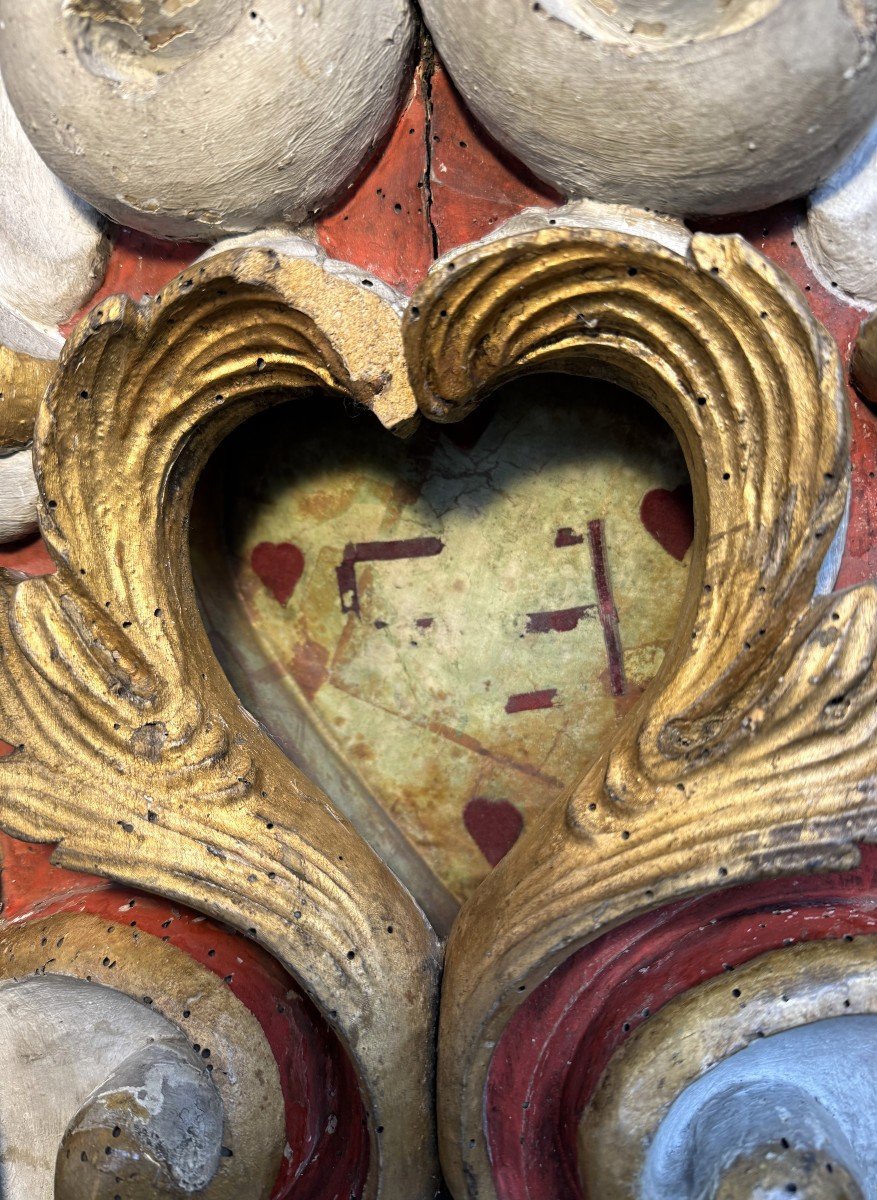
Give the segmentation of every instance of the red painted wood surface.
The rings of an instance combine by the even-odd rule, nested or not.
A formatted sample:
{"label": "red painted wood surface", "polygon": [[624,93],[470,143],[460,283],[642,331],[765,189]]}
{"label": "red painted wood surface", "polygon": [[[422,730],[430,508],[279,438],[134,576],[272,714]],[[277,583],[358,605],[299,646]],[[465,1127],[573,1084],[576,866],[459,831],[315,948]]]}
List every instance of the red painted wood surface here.
{"label": "red painted wood surface", "polygon": [[563,200],[507,155],[471,118],[441,65],[428,56],[417,71],[412,95],[382,155],[343,203],[316,223],[320,243],[336,258],[351,262],[409,295],[419,284],[435,257],[465,242],[474,241],[529,206],[551,207]]}
{"label": "red painted wood surface", "polygon": [[[844,936],[872,929],[876,858],[866,849],[861,870],[845,876],[776,881],[751,889],[735,889],[655,913],[608,935],[564,964],[523,1006],[497,1050],[490,1082],[488,1117],[492,1153],[502,1197],[553,1200],[576,1195],[572,1150],[575,1120],[611,1052],[630,1029],[678,991],[791,938]],[[149,898],[50,866],[51,847],[33,847],[2,838],[4,918],[18,920],[78,905],[107,916],[135,900],[133,920],[166,936],[209,967],[231,977],[230,985],[262,1022],[282,1069],[292,1154],[274,1196],[287,1196],[299,1171],[294,1196],[330,1200],[334,1191],[307,1184],[333,1159],[333,1147],[346,1146],[345,1185],[339,1200],[358,1194],[366,1162],[358,1099],[348,1066],[307,1002],[268,956],[245,939],[156,898]],[[335,257],[352,262],[405,292],[412,291],[437,255],[489,232],[525,207],[553,205],[561,200],[509,159],[470,118],[442,68],[427,56],[413,83],[411,95],[384,150],[343,202],[316,223],[319,241]],[[764,213],[700,225],[715,231],[741,232],[791,274],[805,292],[814,312],[837,338],[846,365],[861,315],[813,279],[794,240],[794,224],[801,206],[789,205]],[[877,420],[851,388],[853,480],[851,518],[839,587],[873,577],[877,564]],[[136,297],[156,290],[192,260],[202,247],[161,242],[118,229],[105,281],[93,302],[120,290]],[[520,829],[514,813],[480,803],[463,817],[490,862],[498,861]],[[691,533],[688,509],[662,516],[652,500],[643,518],[647,528],[674,554]],[[0,565],[40,574],[52,566],[37,538],[0,550]],[[295,563],[286,560],[278,585],[284,593],[294,586]],[[558,529],[558,546],[582,542],[583,533]],[[340,1121],[329,1141],[330,1114]]]}
{"label": "red painted wood surface", "polygon": [[334,1200],[359,1195],[367,1173],[369,1153],[365,1117],[351,1063],[318,1011],[271,955],[254,942],[221,925],[186,908],[94,876],[60,869],[49,862],[53,847],[23,843],[0,833],[0,891],[4,924],[17,924],[63,912],[89,913],[115,924],[128,924],[170,943],[219,976],[259,1021],[277,1061],[285,1104],[287,1146],[272,1200]]}
{"label": "red painted wood surface", "polygon": [[16,542],[0,545],[0,567],[30,575],[52,574],[56,568],[40,535],[36,534]]}
{"label": "red painted wood surface", "polygon": [[418,68],[409,99],[384,150],[347,198],[319,221],[317,227],[320,243],[336,259],[351,262],[403,292],[410,293],[424,276],[433,258],[433,239],[431,226],[426,148],[429,106],[429,69],[423,62]]}
{"label": "red painted wood surface", "polygon": [[729,972],[765,952],[800,942],[877,934],[877,847],[863,847],[861,868],[849,873],[774,879],[750,886],[736,887],[656,910],[608,933],[567,960],[534,993],[511,1021],[493,1057],[487,1090],[486,1121],[498,1200],[601,1200],[584,1194],[578,1179],[576,1139],[580,1117],[613,1053],[630,1033],[674,997],[707,980]]}
{"label": "red painted wood surface", "polygon": [[62,332],[68,336],[83,315],[109,296],[125,294],[136,300],[156,293],[208,248],[203,243],[163,241],[124,227],[114,227],[111,233],[113,243],[105,274],[100,286],[90,300],[60,326]]}
{"label": "red painted wood surface", "polygon": [[431,82],[432,117],[430,131],[431,214],[438,254],[442,254],[494,231],[503,222],[529,207],[552,207],[563,203],[563,198],[533,176],[528,170],[505,153],[489,135],[480,128],[468,112],[443,67],[438,63]]}

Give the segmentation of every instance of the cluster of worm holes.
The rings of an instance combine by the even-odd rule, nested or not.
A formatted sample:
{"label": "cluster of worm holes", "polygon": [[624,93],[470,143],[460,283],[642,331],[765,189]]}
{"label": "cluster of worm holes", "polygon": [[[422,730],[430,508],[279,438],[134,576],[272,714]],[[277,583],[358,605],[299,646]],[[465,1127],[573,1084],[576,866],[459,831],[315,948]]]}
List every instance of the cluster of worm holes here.
{"label": "cluster of worm holes", "polygon": [[[650,1009],[646,1007],[623,1022],[621,1028],[624,1034],[630,1033],[634,1026],[646,1020],[652,1015]],[[783,938],[782,944],[784,948],[797,944],[800,939],[792,937]],[[731,989],[731,996],[735,999],[742,999],[742,989],[736,986]],[[726,962],[723,966],[723,972],[732,973],[735,969],[734,964]],[[850,943],[854,941],[854,935],[847,934],[843,936],[843,942]],[[789,1003],[791,998],[788,993],[781,993],[781,999],[783,1003]],[[761,1030],[755,1030],[755,1038],[762,1039],[767,1035]],[[843,1009],[850,1009],[851,1002],[848,998],[843,1001]],[[765,929],[767,925],[763,922],[758,922],[758,929]]]}
{"label": "cluster of worm holes", "polygon": [[[208,1061],[211,1057],[211,1049],[198,1043],[192,1042],[192,1049],[204,1062],[205,1071],[213,1073],[213,1064]],[[105,970],[110,971],[116,967],[117,961],[105,955],[100,964]],[[220,1157],[229,1158],[234,1156],[233,1149],[223,1144],[220,1149]],[[154,1003],[152,995],[144,994],[139,999],[144,1006],[151,1007]],[[131,898],[119,909],[131,911],[136,905],[136,899]],[[182,1021],[190,1020],[192,1013],[191,1008],[181,1010]],[[82,977],[87,984],[97,982],[92,973],[86,973]],[[55,942],[55,948],[60,949],[64,944],[65,936],[61,935]],[[162,922],[161,929],[169,929],[173,922],[173,917]],[[121,1135],[121,1128],[115,1125],[111,1134],[115,1139]],[[233,973],[223,977],[223,981],[227,986],[233,981]],[[40,940],[41,949],[48,946],[48,937],[43,935]],[[107,934],[113,934],[117,928],[113,923],[107,926]],[[216,952],[213,947],[207,951],[207,957],[214,957]],[[169,942],[172,938],[166,934],[161,937],[161,942]],[[112,1146],[106,1146],[104,1152],[107,1156],[112,1153]],[[87,1154],[84,1150],[81,1154],[81,1161],[88,1162]],[[137,927],[137,921],[133,918],[129,923],[129,927]],[[284,1007],[278,1003],[277,1008],[279,1013],[284,1012]],[[134,942],[138,940],[140,934],[136,931],[133,935]],[[14,961],[14,954],[9,954],[9,961]]]}
{"label": "cluster of worm holes", "polygon": [[[266,364],[263,357],[256,358],[255,368],[257,372],[264,371]],[[360,281],[364,287],[373,288],[374,280],[364,277]],[[720,878],[725,878],[729,875],[727,867],[720,866],[717,872]],[[411,318],[416,319],[420,316],[420,309],[413,305],[410,310]],[[210,1050],[195,1046],[196,1052],[200,1051],[202,1058],[209,1058]],[[638,1020],[646,1020],[650,1015],[650,1011],[647,1007],[638,1016]],[[186,279],[181,282],[180,287],[186,289],[192,287],[193,279]],[[626,269],[630,278],[637,276],[638,268],[631,266]],[[133,826],[129,823],[118,821],[126,832],[133,832]],[[622,1026],[623,1033],[630,1032],[632,1025],[630,1021],[625,1021]],[[696,403],[701,407],[706,405],[707,399],[703,396],[697,396]],[[631,837],[630,831],[624,829],[619,836],[626,841]],[[446,270],[453,272],[456,268],[456,263],[450,262],[444,265]],[[395,213],[402,213],[403,209],[401,203],[397,202],[393,206]],[[347,952],[347,958],[351,961],[356,958],[356,951],[352,949]],[[149,822],[157,821],[157,814],[150,811],[147,815]],[[712,592],[712,584],[705,583],[703,589],[707,595]],[[57,507],[57,500],[48,500],[48,506],[51,510]],[[715,277],[721,273],[716,265],[709,269]],[[646,889],[645,896],[650,899],[654,897],[654,890]],[[589,811],[596,812],[598,805],[593,802],[588,805]],[[442,309],[439,315],[445,320],[449,315],[447,309]],[[824,535],[825,530],[817,530],[814,535],[817,540]],[[722,475],[722,479],[727,482],[732,477],[726,470]],[[295,910],[293,915],[297,921],[303,916],[300,910]],[[103,965],[111,969],[115,964],[105,958]],[[741,997],[740,989],[736,988],[731,991],[735,998]],[[274,822],[267,821],[264,826],[269,830],[274,829]],[[276,878],[276,872],[268,871],[267,877],[272,880]],[[382,188],[377,188],[377,195],[384,199],[385,195]],[[80,394],[81,399],[88,399],[89,393],[83,390]],[[541,11],[540,3],[533,3],[533,11]],[[791,1192],[797,1191],[796,1185],[789,1184],[787,1190]],[[386,927],[388,935],[394,933],[393,924]],[[332,1019],[337,1018],[337,1010],[331,1010],[329,1014]],[[257,932],[255,928],[249,928],[248,934],[254,937]],[[760,318],[766,320],[769,314],[765,311],[761,311]],[[520,984],[517,990],[521,992],[526,991],[526,984]],[[555,218],[550,218],[548,223],[552,226],[558,225]],[[155,608],[154,616],[161,617],[161,608]],[[833,479],[833,474],[826,472],[825,477],[827,481]],[[98,320],[104,315],[99,309],[95,315]],[[784,944],[792,944],[796,939],[785,939]],[[730,971],[734,969],[732,965],[725,964],[725,970]],[[258,14],[252,10],[249,17],[256,19]],[[131,625],[131,621],[125,621],[121,624],[126,628]],[[189,1018],[190,1010],[185,1010],[182,1017]],[[412,126],[408,131],[411,136],[417,131]],[[747,642],[743,644],[746,650],[751,649],[751,644]],[[226,976],[223,982],[230,983],[232,976]],[[832,619],[839,620],[839,614],[833,612]],[[684,784],[680,783],[676,787],[684,792]],[[256,882],[256,876],[249,876],[249,882]],[[144,1003],[151,1003],[150,997],[143,997]],[[757,1031],[756,1037],[764,1037],[763,1031]],[[805,291],[811,292],[810,284],[805,284]],[[220,402],[225,398],[218,394],[215,399]],[[207,956],[213,956],[216,950],[210,949]],[[844,1000],[844,1007],[848,1008],[850,1004],[849,1000]],[[232,1154],[224,1146],[222,1154]],[[765,630],[760,628],[758,635],[763,637]],[[766,589],[761,585],[758,590],[763,594]],[[440,141],[439,135],[434,135],[433,141]],[[463,141],[458,144],[465,149],[467,144]],[[421,179],[417,186],[421,188],[425,185]],[[691,638],[696,638],[698,630],[694,630]],[[162,924],[166,929],[170,924],[170,920]],[[768,236],[769,230],[763,229],[763,235]],[[470,1147],[474,1147],[476,1141],[470,1140]],[[844,940],[851,941],[852,937],[848,934]],[[794,248],[797,244],[793,239],[790,243]],[[876,472],[870,471],[869,476],[873,478]],[[836,289],[837,283],[832,281],[831,286]],[[79,572],[84,575],[86,571],[82,567]],[[377,1132],[382,1133],[384,1128],[378,1127]],[[827,1170],[832,1170],[831,1165],[827,1163]],[[267,793],[262,792],[262,797],[266,799]],[[343,861],[343,855],[338,855],[339,860]],[[342,220],[347,221],[349,217],[345,215]],[[110,601],[106,601],[106,606],[110,608]],[[134,903],[133,899],[129,904],[132,908]],[[528,1102],[524,1102],[524,1107],[528,1107]],[[160,295],[156,301],[162,301]],[[789,998],[783,995],[784,1001]],[[113,726],[118,729],[118,723]],[[24,749],[23,744],[19,749]],[[113,927],[107,931],[111,932]]]}

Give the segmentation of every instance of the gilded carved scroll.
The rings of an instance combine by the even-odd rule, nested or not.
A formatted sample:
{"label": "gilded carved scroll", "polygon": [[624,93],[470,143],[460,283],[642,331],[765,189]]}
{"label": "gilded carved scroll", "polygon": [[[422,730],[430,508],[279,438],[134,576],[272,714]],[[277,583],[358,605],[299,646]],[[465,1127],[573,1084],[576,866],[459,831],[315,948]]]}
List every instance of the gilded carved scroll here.
{"label": "gilded carved scroll", "polygon": [[689,895],[774,874],[850,867],[874,825],[875,591],[868,585],[811,602],[818,568],[843,511],[847,487],[848,422],[836,349],[788,280],[740,239],[694,236],[688,258],[623,235],[556,228],[469,248],[440,264],[413,300],[406,318],[406,347],[421,405],[435,419],[452,420],[511,375],[549,367],[602,375],[646,396],[672,425],[686,453],[695,491],[697,533],[684,618],[660,672],[603,757],[522,839],[464,907],[448,944],[439,1047],[439,1122],[443,1165],[456,1196],[495,1196],[482,1113],[492,1053],[512,1015],[553,968],[600,933],[653,907]]}
{"label": "gilded carved scroll", "polygon": [[3,734],[18,748],[2,762],[3,826],[18,838],[58,842],[57,863],[96,872],[194,906],[257,939],[296,975],[345,1043],[360,1077],[372,1144],[368,1196],[431,1196],[435,1180],[432,1122],[432,1035],[438,959],[436,941],[409,896],[337,811],[289,762],[240,705],[216,663],[200,622],[190,576],[186,539],[191,488],[212,445],[250,412],[281,399],[312,405],[328,392],[370,407],[392,428],[413,415],[394,309],[369,281],[355,283],[324,273],[319,265],[257,250],[217,256],[184,274],[149,303],[112,299],[90,314],[71,337],[38,418],[35,439],[41,529],[59,569],[52,577],[22,580],[6,574],[1,636]]}
{"label": "gilded carved scroll", "polygon": [[106,300],[71,336],[37,419],[35,442],[41,527],[59,572],[30,581],[6,574],[0,632],[3,735],[18,748],[0,764],[3,827],[18,838],[57,842],[56,859],[191,905],[256,938],[296,975],[343,1040],[360,1078],[372,1144],[367,1196],[427,1198],[435,1188],[431,1101],[437,944],[415,903],[330,803],[292,766],[237,701],[214,658],[198,616],[187,558],[188,509],[195,480],[213,444],[248,414],[282,400],[314,406],[328,394],[370,408],[388,429],[404,433],[416,418],[457,420],[506,379],[547,369],[606,377],[647,398],[677,432],[694,483],[698,524],[688,595],[677,638],[657,678],[584,779],[544,814],[465,906],[449,942],[439,1047],[439,1130],[444,1170],[455,1196],[496,1196],[484,1125],[484,1098],[494,1050],[517,1009],[556,966],[607,929],[681,897],[788,872],[849,868],[873,826],[875,594],[871,586],[813,601],[814,580],[847,498],[848,428],[836,349],[783,274],[738,238],[695,235],[687,254],[633,234],[546,217],[543,226],[467,247],[434,267],[399,321],[397,299],[376,285],[270,249],[237,249],[202,259],[151,301]]}

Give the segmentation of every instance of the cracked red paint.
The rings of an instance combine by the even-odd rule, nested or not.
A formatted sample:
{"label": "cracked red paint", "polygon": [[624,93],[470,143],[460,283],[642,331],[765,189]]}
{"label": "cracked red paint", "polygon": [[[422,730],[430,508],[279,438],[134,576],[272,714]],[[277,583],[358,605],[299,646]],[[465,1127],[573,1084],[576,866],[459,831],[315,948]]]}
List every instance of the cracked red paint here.
{"label": "cracked red paint", "polygon": [[430,160],[431,216],[439,254],[490,232],[525,208],[535,206],[549,208],[564,202],[561,196],[539,180],[498,145],[485,130],[473,121],[443,66],[438,61],[431,79]]}
{"label": "cracked red paint", "polygon": [[597,606],[593,604],[587,604],[569,608],[528,613],[528,621],[525,632],[529,633],[568,632],[576,629],[580,621],[587,617],[597,617]]}
{"label": "cracked red paint", "polygon": [[140,301],[145,295],[154,295],[188,266],[207,248],[206,243],[162,241],[126,227],[116,226],[114,230],[113,243],[103,281],[93,296],[65,322],[58,327],[66,337],[85,314],[107,297],[123,294]]}
{"label": "cracked red paint", "polygon": [[512,714],[521,712],[552,708],[554,699],[557,694],[557,688],[552,688],[510,695],[505,706],[506,713]]}
{"label": "cracked red paint", "polygon": [[429,189],[426,146],[428,83],[425,64],[418,65],[410,96],[384,149],[354,187],[332,211],[320,217],[317,223],[317,232],[321,245],[335,258],[353,263],[409,295],[425,275],[434,257],[434,246],[428,210]]}
{"label": "cracked red paint", "polygon": [[358,563],[377,561],[388,561],[437,556],[444,548],[444,543],[438,537],[419,537],[408,539],[354,543],[349,543],[345,548],[342,561],[336,570],[342,612],[360,614],[356,569]]}

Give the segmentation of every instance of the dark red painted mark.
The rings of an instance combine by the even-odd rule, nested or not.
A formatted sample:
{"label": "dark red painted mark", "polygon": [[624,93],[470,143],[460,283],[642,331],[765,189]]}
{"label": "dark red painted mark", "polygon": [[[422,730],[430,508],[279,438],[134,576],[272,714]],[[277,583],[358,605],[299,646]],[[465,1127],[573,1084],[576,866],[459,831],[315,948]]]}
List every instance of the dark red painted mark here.
{"label": "dark red painted mark", "polygon": [[529,613],[525,633],[566,632],[574,630],[584,617],[596,616],[596,604],[587,604],[566,609]]}
{"label": "dark red painted mark", "polygon": [[679,561],[683,559],[693,540],[694,530],[693,498],[690,484],[682,484],[671,491],[662,488],[654,489],[646,493],[641,503],[640,516],[643,525],[649,534],[671,555]]}
{"label": "dark red painted mark", "polygon": [[463,817],[465,827],[491,866],[496,866],[515,843],[523,828],[523,817],[517,808],[507,800],[492,800],[476,796],[465,806]]}
{"label": "dark red painted mark", "polygon": [[558,690],[553,688],[511,695],[506,702],[505,711],[510,714],[541,709],[552,708],[554,699]]}
{"label": "dark red painted mark", "polygon": [[292,595],[304,569],[304,556],[300,549],[294,544],[287,542],[280,543],[262,542],[253,549],[251,556],[251,566],[255,573],[281,606],[285,606]]}
{"label": "dark red painted mark", "polygon": [[560,548],[578,545],[584,543],[584,535],[578,533],[570,527],[558,528],[555,539],[555,547]]}
{"label": "dark red painted mark", "polygon": [[430,617],[423,617],[417,619],[415,623],[418,628],[423,629],[429,629],[434,623],[434,618]]}
{"label": "dark red painted mark", "polygon": [[603,521],[598,519],[589,522],[588,527],[590,548],[595,586],[598,596],[599,612],[609,664],[609,673],[611,688],[614,695],[621,696],[625,691],[625,681],[617,610],[614,603],[605,551]]}
{"label": "dark red painted mark", "polygon": [[290,666],[290,670],[294,678],[309,700],[313,701],[316,694],[329,678],[329,651],[321,644],[306,637],[302,642],[297,644]]}
{"label": "dark red painted mark", "polygon": [[434,556],[440,554],[444,548],[444,543],[437,537],[420,537],[411,539],[357,543],[346,545],[341,563],[336,569],[342,614],[352,612],[359,616],[360,612],[356,572],[356,565],[361,562],[376,561],[387,561]]}

